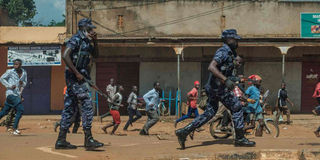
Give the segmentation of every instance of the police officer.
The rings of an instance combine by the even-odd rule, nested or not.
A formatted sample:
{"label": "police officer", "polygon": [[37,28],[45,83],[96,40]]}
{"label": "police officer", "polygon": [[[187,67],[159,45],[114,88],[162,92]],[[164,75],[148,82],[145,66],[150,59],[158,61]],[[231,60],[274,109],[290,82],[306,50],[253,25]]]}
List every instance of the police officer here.
{"label": "police officer", "polygon": [[55,145],[55,149],[76,149],[77,147],[73,145],[66,141],[66,135],[68,130],[71,125],[71,118],[76,107],[79,101],[81,105],[82,117],[82,124],[85,136],[84,147],[88,150],[94,150],[95,148],[102,147],[104,144],[97,141],[93,139],[91,131],[91,126],[93,118],[93,109],[92,100],[89,94],[89,90],[88,83],[85,83],[85,79],[90,80],[90,69],[89,65],[91,57],[96,57],[98,54],[97,45],[96,41],[97,35],[93,30],[95,27],[92,23],[90,19],[84,18],[78,22],[79,31],[66,43],[66,49],[63,56],[63,59],[66,64],[65,76],[67,87],[67,93],[65,97],[64,104],[65,106],[61,116],[62,117],[59,135]]}
{"label": "police officer", "polygon": [[244,137],[244,129],[243,131],[244,124],[243,113],[239,99],[235,97],[232,91],[235,85],[235,83],[230,79],[235,73],[235,59],[237,56],[236,50],[238,46],[238,41],[240,37],[235,29],[230,29],[222,32],[222,39],[224,43],[222,47],[217,50],[210,64],[208,69],[210,72],[209,80],[205,87],[208,97],[207,106],[205,112],[201,115],[196,118],[189,124],[183,128],[176,130],[176,135],[178,138],[179,143],[182,149],[185,149],[185,145],[186,137],[192,132],[206,123],[215,115],[218,108],[218,104],[219,100],[222,104],[232,111],[232,119],[234,123],[235,127],[236,137],[234,145],[237,146],[255,146],[255,142],[250,141]]}

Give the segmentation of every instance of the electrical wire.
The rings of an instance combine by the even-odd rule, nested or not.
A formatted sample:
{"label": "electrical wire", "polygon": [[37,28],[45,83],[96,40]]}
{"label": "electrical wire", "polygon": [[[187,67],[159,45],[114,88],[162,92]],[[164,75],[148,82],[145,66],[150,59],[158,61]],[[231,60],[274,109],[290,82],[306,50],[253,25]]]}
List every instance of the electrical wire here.
{"label": "electrical wire", "polygon": [[113,7],[102,8],[90,9],[76,9],[79,11],[86,11],[91,12],[89,11],[105,10],[119,9],[123,9],[135,7],[141,7],[153,5],[158,4],[165,3],[173,0],[163,0],[163,1],[148,3],[138,4],[125,6]]}
{"label": "electrical wire", "polygon": [[[221,8],[216,9],[212,10],[197,14],[182,18],[166,22],[158,24],[153,26],[149,26],[125,32],[120,33],[120,34],[125,35],[125,34],[138,32],[142,30],[145,30],[151,28],[161,27],[175,24],[190,20],[201,17],[213,14],[221,11],[221,9],[227,10],[237,8],[243,6],[251,4],[249,3],[240,3],[237,5],[232,5]],[[113,35],[115,35],[114,33]]]}

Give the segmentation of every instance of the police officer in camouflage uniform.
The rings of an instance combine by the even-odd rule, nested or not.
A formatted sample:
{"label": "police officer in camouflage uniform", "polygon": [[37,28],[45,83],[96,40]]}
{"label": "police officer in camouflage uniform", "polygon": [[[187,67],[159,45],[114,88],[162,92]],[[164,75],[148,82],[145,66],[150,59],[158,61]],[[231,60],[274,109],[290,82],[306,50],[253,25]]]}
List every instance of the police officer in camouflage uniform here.
{"label": "police officer in camouflage uniform", "polygon": [[218,103],[219,101],[225,105],[229,109],[230,109],[233,115],[232,118],[235,126],[236,137],[234,145],[237,146],[255,146],[255,142],[250,141],[244,137],[244,129],[243,131],[244,124],[243,113],[239,99],[234,95],[232,91],[235,85],[235,84],[231,79],[232,76],[235,76],[235,59],[237,56],[236,50],[238,46],[238,39],[240,39],[235,29],[231,29],[223,31],[222,35],[222,39],[224,43],[222,47],[217,50],[210,64],[208,69],[210,72],[209,80],[205,87],[208,96],[207,105],[205,112],[201,115],[196,118],[189,124],[183,128],[176,130],[176,134],[178,138],[179,143],[182,149],[185,149],[185,144],[186,138],[189,134],[209,121],[216,113],[218,109]]}
{"label": "police officer in camouflage uniform", "polygon": [[[67,87],[67,96],[65,97],[64,104],[65,106],[61,116],[62,117],[59,135],[55,145],[55,149],[76,149],[77,147],[73,145],[66,141],[66,135],[68,130],[71,125],[71,118],[74,112],[74,108],[78,105],[79,100],[81,104],[82,118],[82,124],[85,136],[84,147],[88,150],[94,150],[95,148],[102,147],[104,144],[97,141],[93,139],[91,131],[91,126],[94,114],[93,109],[92,100],[89,94],[89,87],[85,80],[86,79],[90,80],[90,67],[89,67],[91,56],[96,57],[98,54],[98,49],[96,41],[97,35],[93,30],[95,27],[92,23],[90,19],[84,18],[78,22],[79,31],[66,43],[66,49],[64,53],[63,59],[66,64],[65,76]],[[96,87],[95,85],[90,87]]]}

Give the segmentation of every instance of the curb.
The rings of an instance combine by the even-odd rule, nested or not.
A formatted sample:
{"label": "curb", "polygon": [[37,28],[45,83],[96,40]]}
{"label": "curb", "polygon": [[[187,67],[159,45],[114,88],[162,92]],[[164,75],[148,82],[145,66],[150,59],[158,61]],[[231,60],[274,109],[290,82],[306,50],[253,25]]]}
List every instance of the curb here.
{"label": "curb", "polygon": [[239,151],[223,152],[219,152],[208,155],[205,155],[205,153],[193,154],[186,155],[182,155],[175,157],[163,157],[158,159],[165,160],[171,159],[178,160],[319,160],[320,158],[320,149],[303,149],[299,150],[295,149],[262,149],[260,150],[255,150]]}

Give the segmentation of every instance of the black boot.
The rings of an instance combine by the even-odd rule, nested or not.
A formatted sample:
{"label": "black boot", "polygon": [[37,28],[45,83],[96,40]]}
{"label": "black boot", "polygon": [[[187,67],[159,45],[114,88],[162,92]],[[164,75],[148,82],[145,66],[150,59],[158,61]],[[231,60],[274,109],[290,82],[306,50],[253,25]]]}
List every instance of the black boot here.
{"label": "black boot", "polygon": [[175,131],[177,138],[178,136],[178,141],[181,147],[181,149],[185,149],[185,142],[187,137],[191,132],[195,130],[195,126],[194,128],[192,124],[189,124],[183,128],[176,130],[176,133]]}
{"label": "black boot", "polygon": [[73,145],[66,141],[67,130],[60,129],[59,135],[55,145],[55,149],[75,149],[78,147],[74,145]]}
{"label": "black boot", "polygon": [[104,146],[104,144],[99,142],[98,141],[93,139],[91,131],[91,129],[86,129],[88,130],[84,130],[85,136],[84,146],[86,150],[95,150],[93,149],[98,148]]}
{"label": "black boot", "polygon": [[243,128],[239,129],[235,129],[236,135],[236,137],[234,145],[237,147],[254,147],[256,143],[254,141],[250,141],[246,138],[244,136],[244,132]]}

